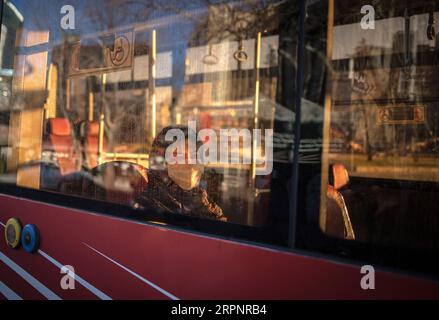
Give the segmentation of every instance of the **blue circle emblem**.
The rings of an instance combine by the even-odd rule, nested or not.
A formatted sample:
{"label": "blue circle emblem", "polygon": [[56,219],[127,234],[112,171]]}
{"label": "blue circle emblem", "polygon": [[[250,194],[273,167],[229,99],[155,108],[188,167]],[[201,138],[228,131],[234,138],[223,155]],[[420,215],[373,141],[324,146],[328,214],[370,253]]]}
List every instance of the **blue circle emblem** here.
{"label": "blue circle emblem", "polygon": [[37,251],[39,247],[39,232],[36,226],[32,224],[27,224],[23,229],[21,235],[21,243],[24,250],[29,253],[33,253]]}

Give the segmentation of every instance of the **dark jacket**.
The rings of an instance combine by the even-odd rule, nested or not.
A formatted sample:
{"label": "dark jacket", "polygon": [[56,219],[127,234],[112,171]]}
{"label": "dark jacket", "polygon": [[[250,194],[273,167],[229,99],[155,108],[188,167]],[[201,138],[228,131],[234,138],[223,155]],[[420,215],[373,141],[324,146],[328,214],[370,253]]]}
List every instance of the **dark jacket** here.
{"label": "dark jacket", "polygon": [[176,214],[180,214],[202,218],[223,221],[228,221],[224,215],[222,210],[219,206],[209,199],[207,192],[203,188],[197,187],[189,191],[184,190],[171,180],[164,172],[151,170],[147,173],[147,186],[143,191],[136,199],[136,206],[140,208],[149,208],[158,210],[160,212],[164,212]]}

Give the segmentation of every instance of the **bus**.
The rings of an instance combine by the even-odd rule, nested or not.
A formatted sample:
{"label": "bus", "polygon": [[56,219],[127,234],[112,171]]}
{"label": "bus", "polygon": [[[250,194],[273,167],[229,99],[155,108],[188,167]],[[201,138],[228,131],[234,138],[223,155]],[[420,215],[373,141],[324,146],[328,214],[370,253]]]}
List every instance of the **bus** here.
{"label": "bus", "polygon": [[71,0],[68,4],[59,0],[1,0],[0,81],[0,299],[25,300],[96,299],[168,299],[172,300],[263,299],[439,299],[439,288],[439,104],[439,83],[434,70],[439,67],[439,0],[408,1],[354,0],[170,0]]}

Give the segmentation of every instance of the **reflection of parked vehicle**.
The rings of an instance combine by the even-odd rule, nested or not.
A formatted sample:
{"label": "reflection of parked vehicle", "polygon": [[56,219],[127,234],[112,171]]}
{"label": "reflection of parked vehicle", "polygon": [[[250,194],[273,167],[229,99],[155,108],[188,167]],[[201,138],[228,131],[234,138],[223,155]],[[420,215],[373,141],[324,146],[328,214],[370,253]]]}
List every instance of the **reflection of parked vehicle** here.
{"label": "reflection of parked vehicle", "polygon": [[433,153],[439,153],[439,138],[431,138],[426,141],[416,143],[416,152],[422,152],[430,154]]}

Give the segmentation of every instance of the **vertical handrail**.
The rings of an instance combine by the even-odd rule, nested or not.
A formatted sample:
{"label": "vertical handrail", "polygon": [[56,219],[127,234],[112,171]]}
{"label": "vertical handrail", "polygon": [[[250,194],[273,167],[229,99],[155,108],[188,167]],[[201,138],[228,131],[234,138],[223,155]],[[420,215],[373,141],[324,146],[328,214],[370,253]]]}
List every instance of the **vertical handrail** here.
{"label": "vertical handrail", "polygon": [[90,122],[94,121],[94,94],[92,88],[89,89],[88,101],[88,105],[89,109],[88,112],[88,121]]}
{"label": "vertical handrail", "polygon": [[[319,226],[322,230],[326,230],[326,205],[327,191],[328,179],[329,157],[329,143],[330,129],[331,107],[331,75],[328,73],[326,88],[324,111],[323,139],[322,148],[322,165],[320,206]],[[327,61],[329,64],[332,60],[333,48],[333,36],[334,14],[334,0],[329,0],[328,7],[328,16],[327,39]]]}
{"label": "vertical handrail", "polygon": [[102,101],[103,103],[101,106],[99,122],[99,126],[98,155],[98,163],[99,165],[103,163],[104,158],[103,149],[104,140],[105,118],[105,109],[103,104],[106,104],[105,99],[106,86],[107,80],[105,72],[103,75],[102,73]]}
{"label": "vertical handrail", "polygon": [[65,103],[66,108],[65,109],[69,111],[71,110],[71,81],[73,81],[69,78],[67,78],[66,81],[66,99]]}

